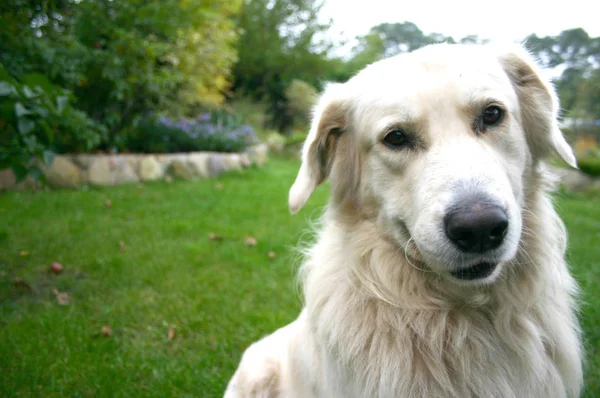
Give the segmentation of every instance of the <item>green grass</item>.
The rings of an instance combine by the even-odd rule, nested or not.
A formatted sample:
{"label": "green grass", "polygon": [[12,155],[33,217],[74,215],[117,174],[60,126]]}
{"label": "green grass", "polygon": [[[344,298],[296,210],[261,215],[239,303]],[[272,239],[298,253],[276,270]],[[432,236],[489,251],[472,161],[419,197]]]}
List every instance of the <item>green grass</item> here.
{"label": "green grass", "polygon": [[[294,278],[298,258],[292,247],[305,236],[309,219],[316,219],[328,193],[320,188],[300,215],[291,217],[287,209],[287,192],[299,164],[293,161],[273,160],[263,169],[228,175],[218,181],[160,183],[95,190],[0,194],[0,396],[143,397],[190,396],[219,397],[248,343],[296,318],[300,303]],[[557,201],[571,234],[570,259],[584,291],[582,322],[586,332],[588,397],[600,396],[600,197],[562,197]],[[70,304],[58,305],[52,289],[70,294]],[[57,276],[47,271],[53,260],[62,263],[65,271]],[[253,236],[259,242],[254,248],[243,243],[246,236]],[[111,326],[112,337],[99,335],[103,325]],[[167,339],[169,327],[175,326],[175,339]],[[223,242],[207,238],[211,232],[223,237]],[[14,283],[15,276],[23,279],[30,288]],[[109,208],[103,204],[107,198],[113,203]],[[270,250],[278,255],[269,260]]]}

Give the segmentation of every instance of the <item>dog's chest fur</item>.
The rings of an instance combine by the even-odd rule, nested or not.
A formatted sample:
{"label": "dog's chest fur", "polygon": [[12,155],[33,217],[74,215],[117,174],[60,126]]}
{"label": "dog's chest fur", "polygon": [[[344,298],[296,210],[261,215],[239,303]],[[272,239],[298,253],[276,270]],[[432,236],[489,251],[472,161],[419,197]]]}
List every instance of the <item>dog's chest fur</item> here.
{"label": "dog's chest fur", "polygon": [[[347,322],[341,312],[328,323],[337,325],[334,329],[317,331],[317,341],[328,341],[321,347],[330,347],[325,351],[321,351],[327,380],[338,382],[328,385],[322,396],[357,397],[513,397],[534,396],[545,397],[562,396],[564,387],[560,373],[543,340],[544,330],[525,316],[515,317],[508,321],[510,325],[496,325],[485,311],[459,312],[425,311],[409,314],[397,309],[385,308],[374,308],[364,311],[369,304],[360,309],[364,316],[360,326]],[[496,328],[506,326],[513,328],[512,336],[507,339]]]}

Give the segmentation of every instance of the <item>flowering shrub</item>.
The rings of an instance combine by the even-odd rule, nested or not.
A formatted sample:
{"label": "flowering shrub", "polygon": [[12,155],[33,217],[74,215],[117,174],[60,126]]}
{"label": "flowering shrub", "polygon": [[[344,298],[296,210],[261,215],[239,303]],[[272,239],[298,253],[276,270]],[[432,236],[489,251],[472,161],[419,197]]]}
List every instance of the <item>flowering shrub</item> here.
{"label": "flowering shrub", "polygon": [[72,93],[52,83],[46,76],[36,73],[23,74],[16,80],[0,63],[0,170],[11,168],[17,180],[21,181],[27,176],[44,181],[44,176],[40,167],[39,160],[49,168],[53,160],[55,152],[80,151],[90,150],[99,143],[106,133],[106,129],[93,121],[87,114],[72,106],[73,98]]}
{"label": "flowering shrub", "polygon": [[250,145],[257,142],[257,138],[255,132],[251,126],[244,124],[238,119],[230,115],[222,113],[204,114],[194,119],[182,118],[174,119],[163,116],[153,119],[149,119],[140,123],[128,141],[127,149],[132,152],[155,153],[167,153],[200,151],[233,152],[243,151]]}

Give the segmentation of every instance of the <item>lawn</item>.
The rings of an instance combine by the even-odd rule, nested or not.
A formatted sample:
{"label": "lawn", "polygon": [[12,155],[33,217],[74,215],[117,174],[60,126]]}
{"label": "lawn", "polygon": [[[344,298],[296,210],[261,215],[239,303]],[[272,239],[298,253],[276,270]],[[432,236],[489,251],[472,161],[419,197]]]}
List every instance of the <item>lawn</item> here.
{"label": "lawn", "polygon": [[[90,190],[0,194],[0,396],[141,397],[191,396],[220,397],[246,345],[296,317],[300,302],[294,278],[298,257],[292,247],[310,236],[306,233],[309,221],[317,218],[328,193],[321,187],[301,214],[291,217],[287,209],[287,192],[298,166],[296,162],[273,160],[263,169],[228,175],[216,181],[159,183]],[[582,320],[586,333],[588,398],[600,395],[600,197],[561,195],[557,202],[571,235],[570,261],[584,291]],[[59,262],[65,269],[60,275],[48,271],[52,262]],[[56,292],[69,294],[65,306],[58,302]]]}

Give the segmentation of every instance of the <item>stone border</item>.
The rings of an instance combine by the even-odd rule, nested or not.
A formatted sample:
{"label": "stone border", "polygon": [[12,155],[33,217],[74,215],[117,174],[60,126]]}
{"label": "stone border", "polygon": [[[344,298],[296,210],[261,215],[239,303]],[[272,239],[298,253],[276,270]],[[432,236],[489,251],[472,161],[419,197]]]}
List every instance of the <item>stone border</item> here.
{"label": "stone border", "polygon": [[[75,189],[87,184],[94,186],[112,186],[149,181],[154,181],[167,178],[194,179],[215,177],[226,171],[239,171],[253,165],[261,166],[267,161],[268,153],[268,148],[264,143],[252,147],[242,153],[195,152],[189,153],[161,154],[117,154],[113,155],[103,154],[75,154],[57,155],[50,168],[44,171],[47,178],[48,186],[52,188],[68,188]],[[0,174],[0,190],[36,188],[40,186],[33,181],[25,181],[16,185],[14,176],[11,170],[2,170]]]}

